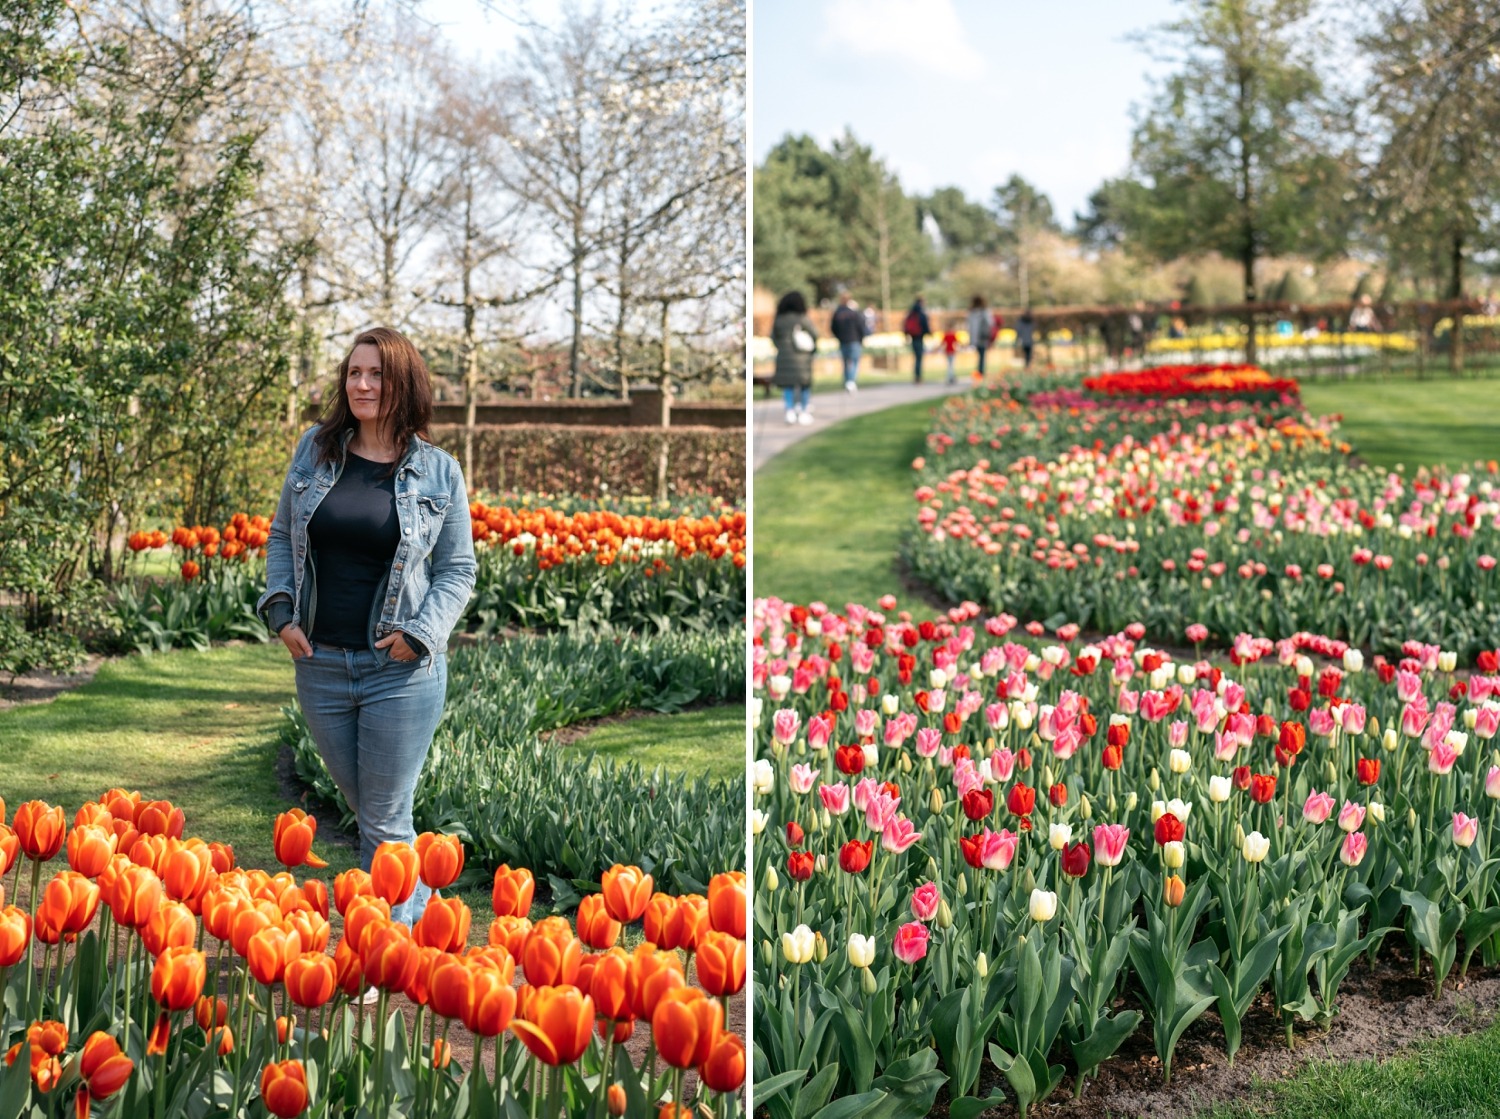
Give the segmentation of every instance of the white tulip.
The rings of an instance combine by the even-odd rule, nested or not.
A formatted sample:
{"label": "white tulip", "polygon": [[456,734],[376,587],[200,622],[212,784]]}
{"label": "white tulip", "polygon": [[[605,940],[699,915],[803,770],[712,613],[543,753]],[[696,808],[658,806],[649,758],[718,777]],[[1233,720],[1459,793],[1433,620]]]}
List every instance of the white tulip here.
{"label": "white tulip", "polygon": [[1165,866],[1170,869],[1179,869],[1183,866],[1185,859],[1185,851],[1184,842],[1177,840],[1172,840],[1163,845],[1163,861]]}
{"label": "white tulip", "polygon": [[1059,851],[1071,841],[1072,834],[1070,824],[1052,823],[1049,827],[1049,842],[1052,848]]}
{"label": "white tulip", "polygon": [[774,790],[775,778],[774,768],[768,759],[758,759],[753,765],[753,785],[756,795],[768,795]]}
{"label": "white tulip", "polygon": [[1230,776],[1210,776],[1208,793],[1211,803],[1224,803],[1229,799],[1232,789],[1232,782]]}
{"label": "white tulip", "polygon": [[1031,919],[1038,923],[1044,923],[1052,919],[1056,912],[1058,899],[1056,893],[1034,888],[1030,896],[1029,911]]}
{"label": "white tulip", "polygon": [[1270,840],[1256,830],[1246,835],[1242,849],[1243,856],[1246,861],[1252,863],[1259,863],[1265,859],[1269,851]]}
{"label": "white tulip", "polygon": [[1180,775],[1188,773],[1191,768],[1191,755],[1185,749],[1171,749],[1169,756],[1169,767],[1172,773]]}
{"label": "white tulip", "polygon": [[787,961],[796,964],[804,964],[811,961],[814,954],[816,942],[813,932],[806,924],[799,924],[793,932],[782,934],[782,946],[783,954]]}
{"label": "white tulip", "polygon": [[847,946],[847,953],[850,964],[857,968],[865,968],[871,966],[876,956],[876,939],[872,936],[866,937],[856,933],[851,933]]}

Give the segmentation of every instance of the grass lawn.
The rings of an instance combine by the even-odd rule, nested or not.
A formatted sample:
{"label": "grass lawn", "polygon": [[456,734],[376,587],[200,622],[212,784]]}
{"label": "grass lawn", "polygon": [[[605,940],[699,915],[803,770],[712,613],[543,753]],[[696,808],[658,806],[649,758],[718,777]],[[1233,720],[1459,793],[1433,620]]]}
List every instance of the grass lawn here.
{"label": "grass lawn", "polygon": [[1500,429],[1493,412],[1500,390],[1500,383],[1490,380],[1436,378],[1429,380],[1398,379],[1378,380],[1304,380],[1301,393],[1308,408],[1316,414],[1343,413],[1343,433],[1365,460],[1380,467],[1442,463],[1456,467],[1496,457],[1500,444]]}
{"label": "grass lawn", "polygon": [[728,780],[745,774],[746,711],[741,703],[689,711],[674,715],[653,715],[605,723],[568,747],[576,751],[595,751],[602,757],[633,761],[649,769],[659,766],[695,777],[707,772],[714,779]]}
{"label": "grass lawn", "polygon": [[1248,1119],[1269,1114],[1285,1119],[1390,1119],[1494,1115],[1494,1101],[1500,1100],[1500,1026],[1477,1033],[1434,1041],[1413,1047],[1386,1061],[1314,1061],[1287,1081],[1255,1089],[1247,1100],[1209,1112],[1208,1119]]}
{"label": "grass lawn", "polygon": [[851,418],[789,447],[754,475],[753,590],[757,596],[773,595],[799,602],[823,600],[838,608],[851,601],[872,604],[882,595],[902,590],[894,562],[900,534],[913,515],[911,461],[922,453],[931,412],[941,401],[921,401]]}

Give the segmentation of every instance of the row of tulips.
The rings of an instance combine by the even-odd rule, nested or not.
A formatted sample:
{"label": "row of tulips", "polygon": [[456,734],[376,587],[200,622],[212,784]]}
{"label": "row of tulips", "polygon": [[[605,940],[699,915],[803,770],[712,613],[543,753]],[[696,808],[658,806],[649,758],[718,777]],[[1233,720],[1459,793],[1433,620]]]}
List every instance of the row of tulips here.
{"label": "row of tulips", "polygon": [[[312,851],[317,822],[295,809],[277,818],[273,841],[282,872],[240,868],[226,845],[185,837],[181,809],[115,788],[79,809],[70,828],[62,807],[27,801],[0,830],[0,879],[14,867],[9,894],[27,904],[0,905],[0,1107],[9,1115],[49,1116],[105,1109],[116,1115],[329,1116],[688,1116],[687,1089],[695,1081],[698,1113],[736,1115],[745,1066],[743,1041],[725,1028],[725,1010],[745,979],[745,879],[737,872],[715,876],[705,896],[664,894],[636,867],[614,866],[578,908],[576,928],[559,915],[531,921],[534,885],[530,871],[501,867],[495,874],[487,942],[470,946],[471,913],[460,898],[436,895],[412,927],[391,919],[392,907],[410,898],[419,880],[440,891],[463,871],[465,849],[456,837],[427,833],[409,845],[382,844],[369,871],[347,870],[328,884],[289,872],[325,864]],[[649,1047],[638,1061],[626,1047],[638,1021],[650,1026]],[[455,1027],[471,1036],[472,1056],[463,1069],[449,1040]],[[645,940],[629,953],[619,943],[624,925],[644,920]],[[330,900],[341,918],[341,935],[331,951]],[[411,1026],[393,1001],[400,996],[416,1007]],[[69,867],[54,872],[45,864],[61,854]]]}
{"label": "row of tulips", "polygon": [[970,399],[951,399],[940,409],[924,455],[915,464],[917,520],[905,547],[913,571],[953,600],[975,599],[988,607],[1110,632],[1139,619],[1156,640],[1179,642],[1188,626],[1201,626],[1221,645],[1243,630],[1280,638],[1304,631],[1323,633],[1393,656],[1407,638],[1444,645],[1469,657],[1500,642],[1494,571],[1500,552],[1500,501],[1494,461],[1467,470],[1384,471],[1356,464],[1330,421],[1307,416],[1290,394],[1269,398],[1111,400],[1091,409],[1076,408],[1052,389],[1017,380]]}
{"label": "row of tulips", "polygon": [[178,549],[184,557],[180,571],[184,581],[191,581],[203,573],[203,564],[213,560],[247,562],[251,557],[264,558],[266,545],[269,539],[270,519],[261,515],[250,515],[242,512],[235,514],[221,529],[210,526],[177,526],[169,536],[161,530],[132,532],[127,539],[128,548],[135,554],[167,548]]}
{"label": "row of tulips", "polygon": [[1500,810],[1500,658],[1492,648],[1462,668],[1454,652],[1410,640],[1392,661],[1307,632],[1284,640],[1239,634],[1227,659],[1176,658],[1145,643],[1143,623],[1088,643],[1071,624],[1051,633],[966,605],[917,623],[888,596],[875,608],[754,604],[754,800],[756,1101],[778,1118],[812,1113],[831,1097],[860,1097],[904,1115],[922,1115],[946,1081],[952,1116],[973,1117],[1003,1095],[973,1096],[988,1056],[1023,1111],[1071,1074],[1075,1091],[1138,1029],[1148,1030],[1167,1079],[1182,1033],[1210,1009],[1231,1061],[1256,998],[1268,989],[1290,1045],[1298,1027],[1326,1025],[1338,1012],[1338,988],[1358,960],[1389,944],[1440,993],[1453,968],[1500,958],[1495,822]]}

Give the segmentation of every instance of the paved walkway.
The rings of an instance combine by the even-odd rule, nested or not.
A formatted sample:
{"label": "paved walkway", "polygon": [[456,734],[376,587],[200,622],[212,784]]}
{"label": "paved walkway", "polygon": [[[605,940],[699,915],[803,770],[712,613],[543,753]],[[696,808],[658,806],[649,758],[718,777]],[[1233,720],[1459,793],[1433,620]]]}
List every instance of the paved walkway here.
{"label": "paved walkway", "polygon": [[771,399],[761,399],[759,388],[752,414],[753,466],[756,471],[787,447],[842,420],[914,401],[937,398],[973,387],[972,378],[962,378],[952,387],[942,382],[941,374],[936,382],[889,384],[862,387],[854,394],[839,391],[815,394],[810,402],[814,423],[790,425],[785,422],[785,409],[779,389]]}

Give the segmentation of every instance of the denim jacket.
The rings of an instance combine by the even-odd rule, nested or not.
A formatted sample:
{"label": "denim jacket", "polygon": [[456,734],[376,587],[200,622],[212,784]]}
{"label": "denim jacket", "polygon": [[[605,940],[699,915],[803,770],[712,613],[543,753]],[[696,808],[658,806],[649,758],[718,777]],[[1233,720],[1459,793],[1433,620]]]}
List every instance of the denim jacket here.
{"label": "denim jacket", "polygon": [[[428,666],[432,654],[445,652],[451,632],[468,604],[477,571],[465,482],[456,459],[414,435],[395,472],[395,501],[401,538],[386,577],[377,591],[368,624],[369,647],[382,665],[391,660],[389,647],[376,649],[375,642],[390,634],[402,631],[426,648]],[[310,633],[316,612],[318,575],[307,529],[312,515],[342,474],[343,462],[317,463],[313,426],[300,437],[284,485],[267,544],[267,587],[255,609],[270,625],[269,603],[278,596],[290,596],[293,623]],[[346,449],[355,429],[344,432],[341,449]]]}

